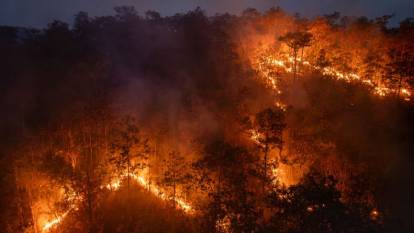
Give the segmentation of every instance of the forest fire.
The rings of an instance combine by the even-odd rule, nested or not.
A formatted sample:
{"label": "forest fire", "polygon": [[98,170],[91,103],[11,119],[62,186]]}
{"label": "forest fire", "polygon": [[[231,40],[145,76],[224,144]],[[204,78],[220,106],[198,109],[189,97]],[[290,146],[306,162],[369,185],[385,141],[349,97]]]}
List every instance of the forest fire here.
{"label": "forest fire", "polygon": [[318,233],[346,232],[377,233],[411,233],[414,228],[410,213],[414,207],[412,186],[406,185],[414,182],[413,167],[414,136],[412,132],[414,76],[414,19],[408,19],[393,27],[389,26],[389,15],[374,19],[341,16],[337,13],[309,19],[287,13],[280,8],[272,8],[265,12],[248,9],[239,15],[221,14],[209,16],[201,9],[164,17],[152,10],[140,15],[132,6],[115,7],[115,15],[90,17],[86,12],[77,13],[72,25],[57,20],[42,29],[0,27],[0,49],[10,55],[1,62],[0,106],[3,111],[0,117],[0,191],[0,229],[6,233],[102,233],[106,232],[129,233],[260,233],[267,232],[290,233],[295,232]]}

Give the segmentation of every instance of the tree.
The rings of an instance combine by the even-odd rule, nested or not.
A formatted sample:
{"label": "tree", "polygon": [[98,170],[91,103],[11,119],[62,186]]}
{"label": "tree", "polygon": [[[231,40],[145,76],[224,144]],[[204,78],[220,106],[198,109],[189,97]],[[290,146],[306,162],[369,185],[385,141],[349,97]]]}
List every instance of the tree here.
{"label": "tree", "polygon": [[149,21],[154,21],[156,22],[161,20],[162,19],[160,13],[156,11],[155,11],[150,10],[145,12],[145,19]]}
{"label": "tree", "polygon": [[80,125],[74,129],[62,129],[58,131],[49,131],[47,137],[48,143],[43,150],[40,150],[38,155],[40,159],[39,171],[48,176],[51,189],[51,193],[60,193],[52,189],[64,190],[63,198],[57,198],[56,209],[61,213],[68,212],[72,213],[77,208],[81,214],[76,215],[79,221],[86,232],[97,232],[96,222],[97,218],[97,207],[103,193],[102,190],[106,174],[106,169],[105,148],[101,146],[100,141],[104,138],[100,127],[104,123],[95,121],[85,117]]}
{"label": "tree", "polygon": [[298,54],[301,49],[301,65],[303,62],[303,56],[304,48],[310,46],[310,45],[312,38],[312,34],[307,32],[295,31],[297,32],[289,32],[283,36],[279,37],[279,41],[286,43],[288,47],[292,50],[294,63],[293,66],[294,79],[296,79],[298,70],[297,67]]}
{"label": "tree", "polygon": [[253,232],[258,228],[257,224],[260,217],[257,196],[255,185],[261,181],[257,162],[259,161],[257,155],[240,146],[231,144],[221,140],[217,140],[207,144],[202,153],[202,157],[193,165],[200,176],[198,181],[202,191],[207,194],[208,199],[203,212],[203,219],[206,223],[206,232]]}
{"label": "tree", "polygon": [[135,8],[134,6],[116,6],[118,7],[114,7],[115,13],[116,11],[116,16],[119,20],[123,21],[127,21],[135,19],[138,17],[138,13]]}
{"label": "tree", "polygon": [[363,205],[356,206],[345,203],[341,200],[341,194],[336,187],[337,181],[332,177],[323,175],[315,170],[311,170],[302,180],[299,184],[286,188],[280,187],[274,190],[269,196],[268,202],[269,206],[272,210],[271,220],[264,226],[264,232],[278,232],[282,233],[295,232],[312,233],[345,232],[361,232],[365,233],[372,232],[378,232],[380,228],[378,223],[370,217],[370,209]]}
{"label": "tree", "polygon": [[244,10],[243,9],[242,16],[243,17],[247,19],[252,20],[256,19],[261,16],[261,13],[256,9],[252,8],[248,8]]}
{"label": "tree", "polygon": [[88,13],[86,12],[80,11],[82,12],[78,12],[75,16],[74,22],[74,26],[73,26],[75,30],[81,30],[87,25],[90,23],[90,19]]}
{"label": "tree", "polygon": [[382,66],[382,63],[384,63],[379,55],[374,53],[375,52],[370,51],[366,56],[363,62],[363,68],[362,66],[363,71],[363,75],[364,80],[370,80],[374,83],[377,84],[381,84],[382,76],[381,71],[385,71],[384,70]]}
{"label": "tree", "polygon": [[283,110],[279,108],[268,108],[256,114],[256,121],[257,129],[259,133],[260,137],[259,136],[258,140],[262,146],[263,145],[262,149],[264,153],[264,176],[266,181],[268,178],[268,155],[269,151],[275,147],[279,149],[279,157],[281,156],[283,147],[283,141],[282,137],[283,135],[283,131],[286,126],[285,122],[285,115]]}
{"label": "tree", "polygon": [[322,48],[319,52],[319,56],[317,58],[316,63],[316,67],[321,70],[322,70],[330,65],[330,63],[326,56],[326,51],[323,49]]}
{"label": "tree", "polygon": [[337,27],[339,22],[340,17],[341,19],[341,15],[340,13],[335,11],[335,12],[331,13],[333,14],[328,14],[324,15],[324,17],[328,24],[332,27]]}
{"label": "tree", "polygon": [[412,42],[414,38],[414,19],[406,19],[400,23],[400,27],[394,42],[392,50],[390,51],[390,55],[392,60],[390,65],[391,71],[391,81],[397,89],[396,95],[399,96],[401,95],[401,91],[404,86],[408,84],[412,86],[414,85],[414,46]]}
{"label": "tree", "polygon": [[168,159],[164,160],[165,164],[165,170],[161,178],[161,185],[172,189],[172,193],[171,198],[175,208],[177,204],[176,200],[177,194],[177,188],[182,187],[190,182],[192,177],[188,172],[188,168],[186,163],[185,158],[175,151],[169,153]]}
{"label": "tree", "polygon": [[148,140],[143,138],[141,136],[135,120],[131,117],[127,116],[119,122],[114,130],[113,135],[111,151],[112,155],[111,161],[115,168],[119,178],[126,176],[128,193],[129,193],[130,183],[130,177],[134,174],[139,170],[143,170],[147,165],[148,156],[149,152]]}

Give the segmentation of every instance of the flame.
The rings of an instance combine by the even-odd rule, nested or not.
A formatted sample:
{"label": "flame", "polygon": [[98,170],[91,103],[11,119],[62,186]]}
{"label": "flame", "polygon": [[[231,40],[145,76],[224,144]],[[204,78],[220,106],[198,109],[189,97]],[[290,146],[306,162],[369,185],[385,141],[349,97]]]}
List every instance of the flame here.
{"label": "flame", "polygon": [[230,228],[231,224],[230,218],[227,216],[226,216],[222,219],[220,219],[216,221],[216,226],[215,226],[218,232],[222,232],[225,233],[230,232]]}
{"label": "flame", "polygon": [[67,211],[61,215],[51,220],[50,220],[44,224],[42,228],[42,232],[46,232],[50,230],[52,228],[61,223],[66,216],[68,215],[71,210],[69,210]]}
{"label": "flame", "polygon": [[[322,74],[326,76],[334,79],[341,80],[348,82],[358,82],[372,88],[374,94],[381,97],[389,96],[398,94],[400,98],[406,101],[410,101],[412,94],[408,88],[404,87],[399,90],[399,88],[394,88],[374,83],[368,79],[364,79],[356,73],[350,72],[342,72],[332,67],[327,67],[320,69],[316,66],[313,66],[310,62],[300,58],[297,58],[297,62],[301,63],[302,65],[309,66],[315,70],[321,70]],[[264,58],[257,59],[254,65],[259,73],[259,75],[269,87],[276,91],[279,95],[281,93],[280,89],[277,84],[280,77],[276,77],[270,72],[279,69],[283,70],[287,73],[293,73],[292,67],[295,59],[291,56],[287,56],[283,58],[277,58],[272,55],[264,55]]]}
{"label": "flame", "polygon": [[250,135],[250,139],[256,144],[261,145],[260,138],[262,138],[262,134],[256,130],[252,129],[248,132]]}
{"label": "flame", "polygon": [[[121,184],[122,180],[129,176],[131,178],[135,181],[141,186],[145,188],[149,187],[150,183],[146,176],[133,173],[129,173],[125,172],[126,173],[122,174],[120,178],[116,178],[104,187],[112,191],[114,191],[118,190],[121,186]],[[162,190],[161,188],[155,185],[152,185],[150,189],[147,190],[157,197],[158,197],[162,200],[166,201],[169,199],[168,198]],[[191,213],[193,210],[190,204],[189,204],[184,200],[178,197],[175,201],[178,207],[187,213]]]}
{"label": "flame", "polygon": [[[189,204],[184,200],[180,198],[176,198],[175,203],[176,201],[177,206],[184,211],[184,212],[189,213],[193,212],[192,206]],[[149,181],[143,175],[139,175],[131,173],[128,175],[135,180],[139,184],[144,187],[149,187]],[[156,186],[153,186],[149,191],[153,194],[158,197],[162,200],[166,201],[169,199],[168,198],[160,188]]]}
{"label": "flame", "polygon": [[380,212],[375,208],[370,212],[370,216],[371,220],[375,221],[378,220],[379,220],[380,216]]}
{"label": "flame", "polygon": [[[115,191],[119,190],[121,186],[122,180],[129,176],[131,178],[137,182],[141,186],[145,188],[149,187],[150,182],[144,175],[140,175],[133,173],[128,173],[126,172],[120,176],[122,177],[115,178],[110,182],[106,185],[101,186],[101,189],[105,188],[111,191]],[[47,232],[61,223],[69,213],[75,210],[78,210],[78,207],[83,198],[73,193],[66,199],[69,201],[76,200],[74,204],[68,210],[62,214],[54,218],[49,220],[45,223],[44,223],[42,228],[42,232]],[[183,199],[177,198],[175,201],[178,208],[182,210],[186,213],[189,214],[193,213],[193,207]],[[162,190],[157,186],[153,185],[148,191],[159,198],[164,201],[168,201],[168,196],[166,196]]]}

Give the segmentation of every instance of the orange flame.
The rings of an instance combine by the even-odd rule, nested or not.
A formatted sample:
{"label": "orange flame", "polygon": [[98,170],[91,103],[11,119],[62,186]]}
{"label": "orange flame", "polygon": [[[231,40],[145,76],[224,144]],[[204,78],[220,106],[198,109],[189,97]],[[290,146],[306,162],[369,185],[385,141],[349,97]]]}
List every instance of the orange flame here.
{"label": "orange flame", "polygon": [[[120,178],[116,178],[106,185],[105,185],[100,188],[105,188],[111,191],[120,190],[122,180],[129,176],[134,180],[141,186],[145,188],[149,186],[149,182],[144,175],[138,175],[133,173],[129,173],[125,172]],[[78,209],[79,202],[74,205],[68,210],[64,213],[54,218],[49,220],[45,223],[44,223],[42,228],[42,232],[47,232],[61,223],[70,212]],[[191,205],[181,198],[177,198],[176,200],[177,207],[184,211],[185,213],[189,214],[193,213],[193,209]],[[160,198],[162,200],[167,202],[168,198],[162,191],[159,187],[153,186],[149,191],[154,195]],[[77,197],[78,200],[82,200],[82,198]],[[69,198],[74,198],[73,196]]]}

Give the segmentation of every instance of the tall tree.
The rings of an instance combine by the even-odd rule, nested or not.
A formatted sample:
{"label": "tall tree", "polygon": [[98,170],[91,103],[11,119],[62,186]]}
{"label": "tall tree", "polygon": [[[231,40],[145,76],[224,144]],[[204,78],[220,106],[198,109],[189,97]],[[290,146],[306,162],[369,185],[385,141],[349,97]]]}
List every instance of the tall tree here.
{"label": "tall tree", "polygon": [[392,59],[391,66],[391,81],[397,89],[397,96],[401,95],[402,88],[408,84],[414,87],[414,46],[412,42],[414,38],[414,19],[406,19],[400,23],[400,26],[394,42],[393,47],[390,53]]}
{"label": "tall tree", "polygon": [[177,188],[182,188],[191,181],[191,176],[188,171],[189,169],[188,165],[185,160],[185,158],[176,151],[169,152],[168,159],[164,160],[165,166],[165,170],[161,177],[161,185],[172,189],[171,198],[175,208],[177,205]]}
{"label": "tall tree", "polygon": [[111,161],[115,168],[119,178],[126,177],[127,181],[127,188],[129,193],[130,184],[130,180],[131,176],[139,170],[146,169],[149,151],[148,139],[143,138],[139,130],[137,125],[136,120],[131,117],[127,116],[119,122],[114,130],[113,135],[111,150],[112,156]]}
{"label": "tall tree", "polygon": [[256,192],[255,186],[260,182],[260,176],[257,162],[259,161],[257,155],[240,146],[235,145],[219,140],[207,144],[203,151],[202,158],[193,164],[200,175],[199,183],[202,191],[206,193],[208,197],[205,205],[203,219],[208,227],[204,230],[207,232],[253,232],[257,229],[257,224],[260,214]]}
{"label": "tall tree", "polygon": [[297,78],[298,66],[298,56],[300,49],[301,51],[301,65],[303,62],[303,57],[304,49],[305,47],[309,47],[312,39],[312,34],[308,32],[297,31],[295,32],[289,32],[283,36],[279,37],[279,41],[286,43],[288,47],[292,50],[294,64],[293,65],[294,80],[295,79]]}
{"label": "tall tree", "polygon": [[279,148],[279,157],[281,156],[283,147],[283,131],[286,126],[285,121],[285,114],[282,108],[267,108],[256,115],[256,126],[260,136],[258,140],[262,146],[262,149],[264,153],[264,176],[266,181],[269,177],[268,176],[268,155],[270,150],[274,148]]}

